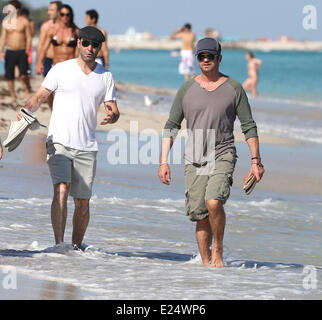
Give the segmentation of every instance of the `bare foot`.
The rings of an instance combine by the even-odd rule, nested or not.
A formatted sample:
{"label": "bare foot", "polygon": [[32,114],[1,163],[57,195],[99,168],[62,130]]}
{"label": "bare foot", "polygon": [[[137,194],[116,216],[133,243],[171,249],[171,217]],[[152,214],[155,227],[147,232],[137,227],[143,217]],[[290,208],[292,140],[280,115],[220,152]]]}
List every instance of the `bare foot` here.
{"label": "bare foot", "polygon": [[210,268],[211,267],[223,268],[224,267],[223,258],[223,250],[222,248],[218,248],[214,247],[212,250],[212,259],[210,264]]}

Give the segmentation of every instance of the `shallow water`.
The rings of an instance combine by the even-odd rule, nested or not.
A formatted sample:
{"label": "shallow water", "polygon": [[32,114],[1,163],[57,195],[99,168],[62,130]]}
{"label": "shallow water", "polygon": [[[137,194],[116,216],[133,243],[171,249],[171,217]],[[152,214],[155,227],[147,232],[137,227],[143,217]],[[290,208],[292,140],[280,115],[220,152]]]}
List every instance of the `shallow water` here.
{"label": "shallow water", "polygon": [[[298,197],[285,194],[273,195],[257,190],[249,197],[243,196],[237,187],[232,187],[232,195],[226,206],[227,222],[225,236],[224,269],[215,269],[202,267],[194,235],[195,226],[185,215],[183,173],[182,165],[173,166],[173,181],[170,188],[158,182],[155,165],[110,165],[106,160],[106,143],[100,143],[97,175],[94,187],[94,195],[91,201],[91,220],[84,241],[87,246],[85,251],[74,251],[71,247],[73,200],[68,201],[69,212],[64,245],[54,246],[53,234],[50,219],[50,209],[52,188],[46,164],[26,164],[23,154],[17,152],[7,153],[1,162],[0,179],[0,266],[15,266],[19,272],[41,279],[54,280],[80,287],[90,293],[86,298],[119,299],[322,299],[322,258],[321,254],[322,202],[317,198]],[[98,141],[104,141],[106,133],[98,133]],[[26,143],[33,137],[26,137]],[[244,149],[239,151],[242,158]]]}

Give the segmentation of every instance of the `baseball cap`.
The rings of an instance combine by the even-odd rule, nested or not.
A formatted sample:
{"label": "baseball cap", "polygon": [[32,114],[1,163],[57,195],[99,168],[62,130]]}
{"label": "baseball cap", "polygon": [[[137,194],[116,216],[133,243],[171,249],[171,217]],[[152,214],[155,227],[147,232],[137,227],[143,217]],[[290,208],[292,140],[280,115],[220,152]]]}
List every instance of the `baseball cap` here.
{"label": "baseball cap", "polygon": [[98,29],[94,27],[90,26],[87,26],[79,30],[79,38],[84,39],[91,41],[99,42],[100,43],[105,41],[105,37],[102,32]]}
{"label": "baseball cap", "polygon": [[207,37],[198,41],[196,48],[196,55],[197,55],[202,52],[208,52],[215,55],[220,55],[221,53],[221,47],[220,43],[216,39],[208,37]]}

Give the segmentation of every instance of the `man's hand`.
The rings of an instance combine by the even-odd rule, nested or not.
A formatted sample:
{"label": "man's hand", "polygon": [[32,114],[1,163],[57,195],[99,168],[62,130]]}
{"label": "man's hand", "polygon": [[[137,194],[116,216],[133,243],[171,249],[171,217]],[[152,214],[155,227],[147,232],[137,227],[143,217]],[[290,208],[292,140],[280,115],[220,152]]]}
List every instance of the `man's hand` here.
{"label": "man's hand", "polygon": [[44,67],[42,63],[36,63],[35,70],[37,74],[42,74],[44,70]]}
{"label": "man's hand", "polygon": [[160,167],[159,168],[158,173],[160,181],[164,184],[169,185],[171,180],[171,175],[170,168],[168,164],[162,164],[158,166]]}
{"label": "man's hand", "polygon": [[103,120],[100,124],[102,125],[106,125],[107,124],[112,123],[115,117],[115,113],[110,109],[107,109],[107,111],[106,115]]}
{"label": "man's hand", "polygon": [[17,113],[17,118],[19,122],[22,118],[23,117],[21,112],[20,111]]}
{"label": "man's hand", "polygon": [[259,182],[261,179],[264,173],[265,172],[264,167],[261,163],[257,164],[258,163],[252,163],[250,170],[248,175],[252,174],[256,177],[256,181]]}
{"label": "man's hand", "polygon": [[103,104],[105,104],[106,115],[102,122],[99,124],[104,125],[117,122],[119,118],[120,114],[118,109],[116,101],[107,101]]}

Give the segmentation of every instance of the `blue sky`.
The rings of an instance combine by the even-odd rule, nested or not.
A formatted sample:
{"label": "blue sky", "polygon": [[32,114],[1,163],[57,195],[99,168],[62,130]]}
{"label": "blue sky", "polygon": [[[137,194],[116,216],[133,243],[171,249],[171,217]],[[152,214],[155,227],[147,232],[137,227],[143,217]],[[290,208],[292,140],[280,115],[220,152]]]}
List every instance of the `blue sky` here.
{"label": "blue sky", "polygon": [[[169,35],[174,30],[186,22],[190,22],[193,27],[193,31],[202,36],[205,28],[212,27],[219,29],[223,36],[230,37],[238,36],[253,39],[259,37],[266,37],[275,38],[279,35],[285,35],[303,40],[322,40],[322,0],[220,0],[193,0],[107,0],[65,0],[68,4],[72,6],[75,12],[75,20],[79,27],[84,26],[84,14],[86,10],[94,8],[101,14],[99,24],[111,34],[117,34],[124,33],[127,28],[133,26],[138,32],[150,31],[157,36]],[[301,12],[306,5],[313,5],[317,11],[317,30],[304,30],[302,23],[305,15]],[[33,6],[47,6],[50,1],[40,0],[25,0]]]}

